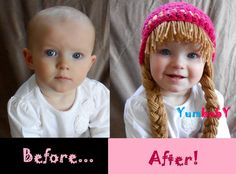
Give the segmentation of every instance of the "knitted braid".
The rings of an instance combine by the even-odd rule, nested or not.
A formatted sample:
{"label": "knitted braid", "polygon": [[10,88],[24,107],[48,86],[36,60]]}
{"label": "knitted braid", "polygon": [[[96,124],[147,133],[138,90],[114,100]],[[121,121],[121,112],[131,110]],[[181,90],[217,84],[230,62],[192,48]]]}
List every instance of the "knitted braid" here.
{"label": "knitted braid", "polygon": [[[205,96],[206,103],[205,107],[208,112],[215,111],[216,108],[219,107],[218,101],[217,98],[215,91],[213,80],[212,66],[213,66],[211,61],[207,61],[205,65],[203,75],[200,81],[203,90],[205,94],[204,96]],[[217,127],[219,123],[218,122],[218,118],[210,117],[208,117],[204,122],[202,139],[203,138],[215,138],[217,134]]]}
{"label": "knitted braid", "polygon": [[163,101],[162,96],[160,92],[160,88],[157,86],[150,73],[150,63],[149,59],[145,59],[145,61],[144,65],[141,65],[143,85],[146,91],[147,100],[149,111],[149,116],[151,123],[151,128],[153,136],[157,138],[166,138],[168,137],[167,120],[167,115]]}
{"label": "knitted braid", "polygon": [[[144,63],[141,64],[142,78],[143,85],[146,91],[147,103],[149,111],[149,115],[153,137],[162,138],[168,138],[168,131],[167,120],[168,118],[163,101],[163,98],[160,91],[160,87],[155,82],[151,75],[150,66],[150,54],[156,52],[157,48],[166,42],[175,41],[180,42],[191,43],[195,43],[200,45],[199,51],[202,56],[206,62],[203,73],[203,75],[200,81],[203,91],[205,92],[206,106],[205,106],[207,111],[214,111],[218,106],[217,98],[214,89],[214,84],[212,78],[212,68],[211,57],[214,50],[213,46],[211,41],[204,31],[199,27],[194,24],[186,22],[178,21],[173,21],[169,22],[164,22],[154,29],[148,38],[146,43]],[[207,118],[204,123],[203,133],[203,137],[210,138],[214,138],[217,133],[218,119],[214,118]]]}

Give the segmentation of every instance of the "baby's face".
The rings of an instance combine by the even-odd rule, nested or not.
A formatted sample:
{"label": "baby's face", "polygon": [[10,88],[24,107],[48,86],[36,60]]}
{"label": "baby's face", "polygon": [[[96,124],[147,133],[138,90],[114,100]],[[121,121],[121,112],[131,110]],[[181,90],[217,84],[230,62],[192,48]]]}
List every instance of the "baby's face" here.
{"label": "baby's face", "polygon": [[35,72],[37,82],[41,90],[48,91],[54,91],[63,93],[73,90],[82,83],[95,60],[97,58],[91,55],[93,48],[94,39],[94,35],[91,28],[80,22],[70,21],[65,21],[58,23],[53,23],[38,30],[35,37],[36,38],[35,42],[30,51],[28,49],[28,54],[32,56],[32,64],[30,66]]}
{"label": "baby's face", "polygon": [[202,76],[205,63],[199,52],[199,48],[195,44],[189,43],[188,44],[173,42],[171,42],[161,46],[157,49],[157,53],[151,54],[150,59],[150,67],[152,76],[157,84],[161,87],[162,91],[166,93],[166,94],[171,93],[180,93],[185,94],[194,85],[199,82]]}

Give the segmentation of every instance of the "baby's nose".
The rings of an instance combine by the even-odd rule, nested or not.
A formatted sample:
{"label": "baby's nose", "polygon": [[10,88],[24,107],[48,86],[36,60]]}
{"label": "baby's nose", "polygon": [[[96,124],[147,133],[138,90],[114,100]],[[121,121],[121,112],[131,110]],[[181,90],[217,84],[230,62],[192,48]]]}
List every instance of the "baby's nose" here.
{"label": "baby's nose", "polygon": [[180,56],[176,57],[172,60],[172,67],[178,69],[184,69],[184,64],[185,64],[183,59],[181,58],[183,57],[178,57]]}
{"label": "baby's nose", "polygon": [[64,58],[63,58],[60,60],[59,61],[57,64],[57,68],[61,70],[69,70],[70,69],[69,66],[69,62]]}

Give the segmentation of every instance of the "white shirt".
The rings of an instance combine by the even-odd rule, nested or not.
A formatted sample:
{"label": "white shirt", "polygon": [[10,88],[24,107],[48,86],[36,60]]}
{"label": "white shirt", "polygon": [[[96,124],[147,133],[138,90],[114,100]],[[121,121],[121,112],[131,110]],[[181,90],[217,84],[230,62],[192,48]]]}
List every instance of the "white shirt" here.
{"label": "white shirt", "polygon": [[[189,113],[193,114],[193,112],[202,112],[202,107],[206,108],[205,107],[206,102],[204,98],[204,94],[200,85],[201,84],[193,85],[189,99],[181,106],[172,106],[164,100],[165,105],[168,117],[168,134],[170,138],[190,138],[201,137],[200,133],[202,129],[204,120],[206,118],[200,117],[186,117],[185,112],[189,115]],[[151,138],[152,134],[150,124],[149,114],[146,97],[144,86],[140,86],[137,90],[127,101],[125,105],[124,117],[126,132],[126,136],[130,138]],[[230,138],[230,135],[225,115],[223,114],[222,115],[219,120],[218,132],[216,138]],[[224,104],[224,100],[222,95],[219,91],[215,90],[221,108],[222,108]],[[181,113],[181,118],[180,113],[177,108],[183,109]],[[220,108],[221,113],[224,112]]]}
{"label": "white shirt", "polygon": [[42,94],[35,80],[35,75],[32,75],[18,90],[14,96],[8,101],[8,115],[12,137],[109,137],[109,110],[110,105],[109,90],[104,85],[97,81],[86,78],[79,87],[77,87],[75,102],[71,108],[67,111],[61,111],[57,110],[51,105],[47,101]]}

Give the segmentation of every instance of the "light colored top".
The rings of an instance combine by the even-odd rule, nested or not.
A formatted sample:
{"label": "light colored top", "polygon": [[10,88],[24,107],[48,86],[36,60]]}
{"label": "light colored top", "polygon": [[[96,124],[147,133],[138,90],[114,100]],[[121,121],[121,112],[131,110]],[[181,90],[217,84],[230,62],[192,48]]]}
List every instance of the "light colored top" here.
{"label": "light colored top", "polygon": [[104,85],[97,81],[86,78],[78,88],[77,88],[75,101],[72,107],[66,111],[61,111],[57,110],[51,105],[47,101],[42,94],[35,80],[35,75],[32,75],[18,90],[14,96],[8,101],[8,115],[12,137],[109,137],[110,128],[109,124],[110,104],[109,90]]}
{"label": "light colored top", "polygon": [[[169,138],[194,138],[201,137],[201,132],[203,124],[205,118],[201,117],[197,117],[195,113],[195,117],[188,117],[186,117],[185,111],[187,114],[187,116],[191,113],[193,116],[193,112],[198,112],[202,113],[202,107],[206,108],[205,107],[206,102],[204,98],[204,94],[200,85],[201,84],[197,84],[192,87],[190,96],[187,101],[183,104],[179,106],[172,106],[166,102],[164,97],[164,102],[166,109],[168,117],[168,134]],[[124,117],[126,132],[126,136],[129,138],[151,138],[152,136],[146,96],[144,87],[140,86],[137,90],[127,101],[125,105]],[[223,114],[222,115],[219,120],[218,132],[216,138],[230,138],[230,135],[225,115]],[[215,90],[221,108],[224,106],[224,100],[222,95],[219,91]],[[178,109],[182,110],[180,117],[180,111],[176,110]],[[220,108],[221,113],[224,113]]]}

